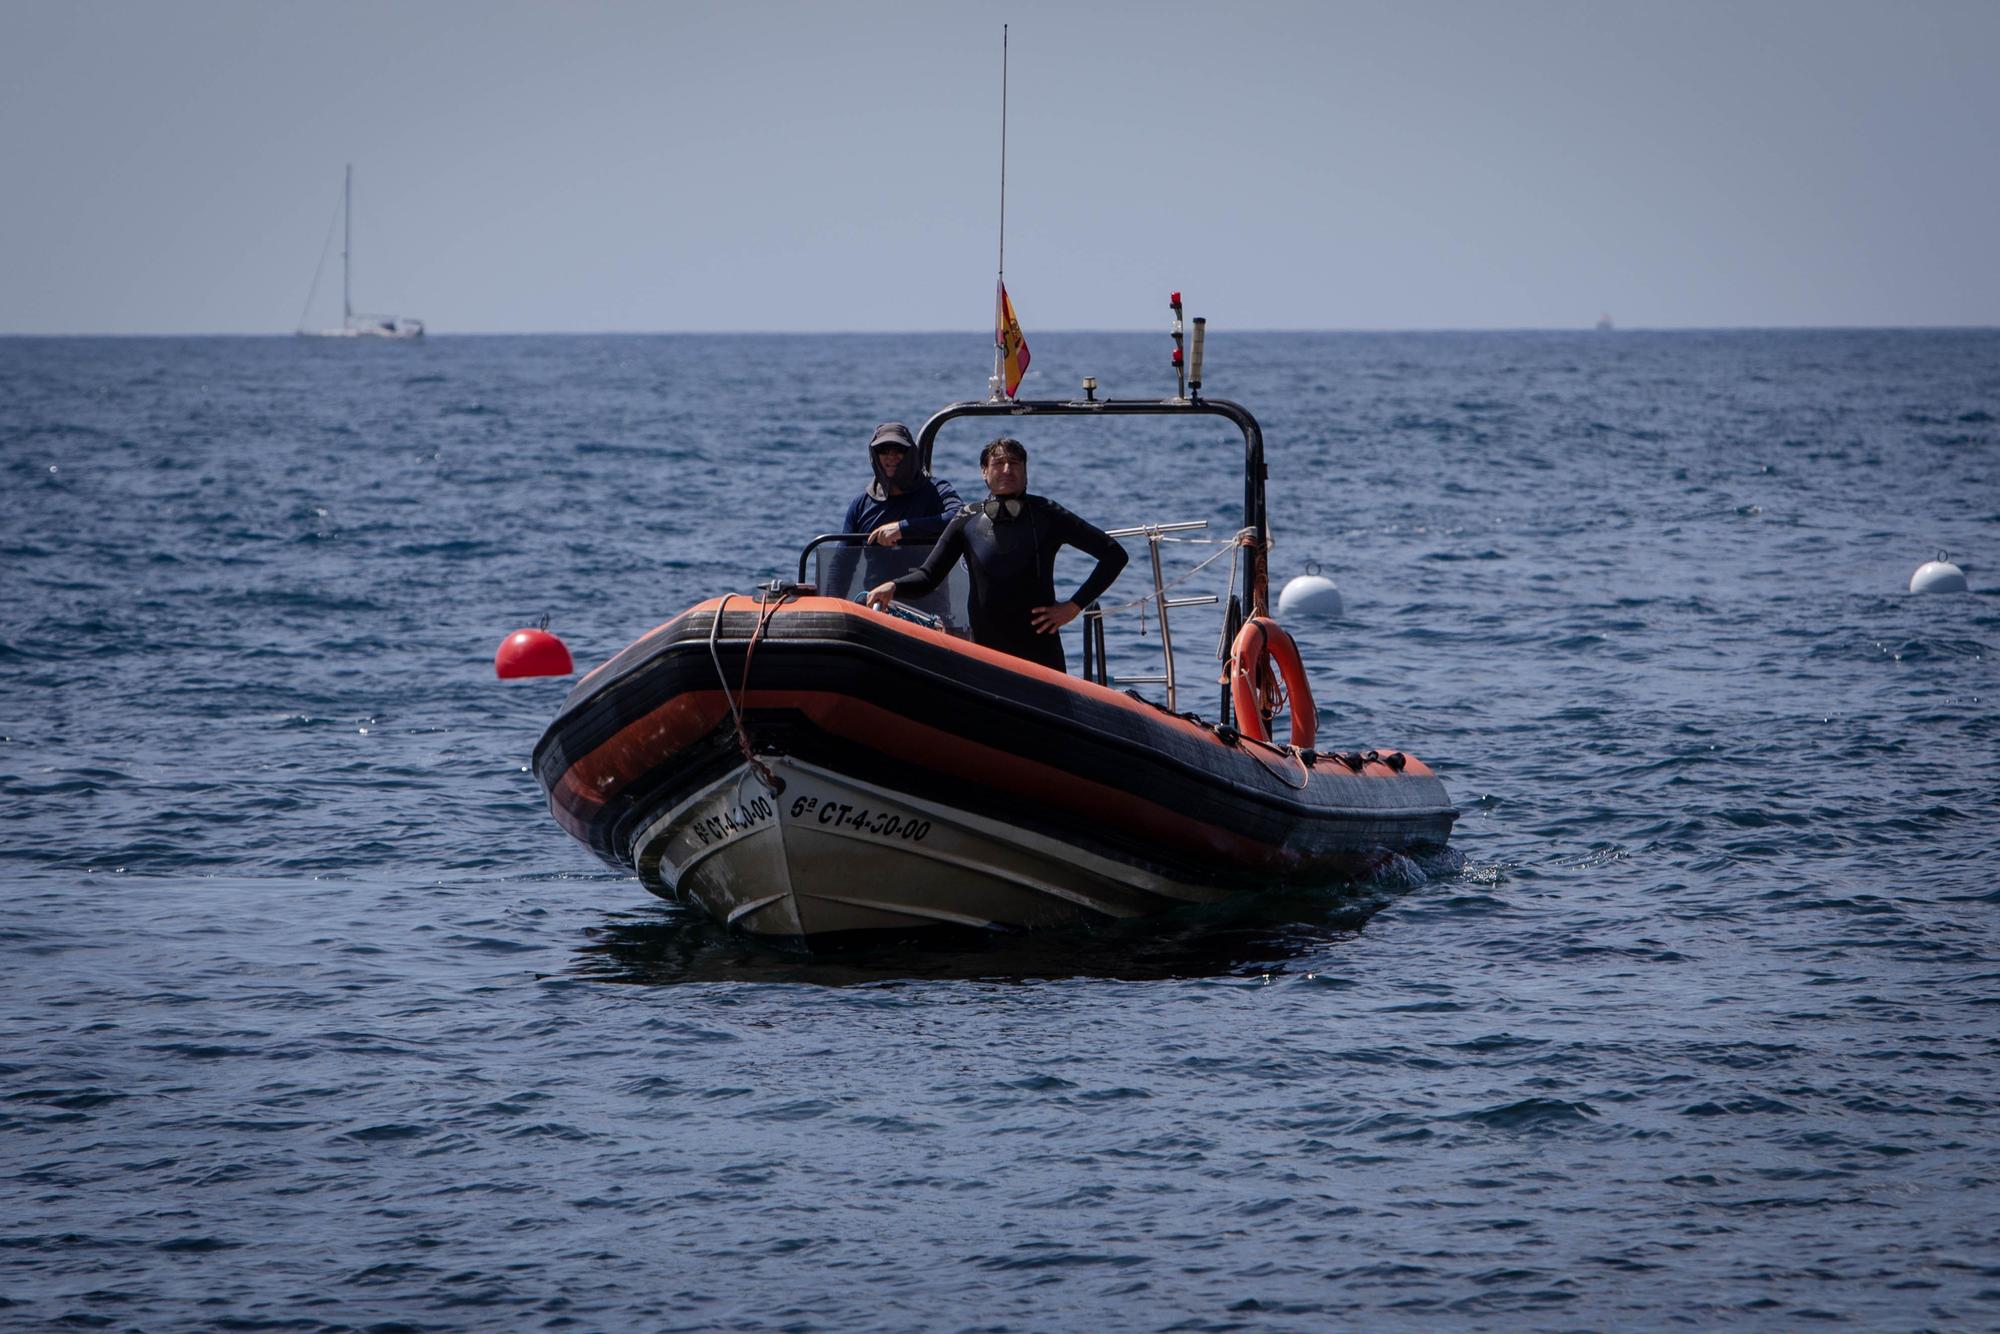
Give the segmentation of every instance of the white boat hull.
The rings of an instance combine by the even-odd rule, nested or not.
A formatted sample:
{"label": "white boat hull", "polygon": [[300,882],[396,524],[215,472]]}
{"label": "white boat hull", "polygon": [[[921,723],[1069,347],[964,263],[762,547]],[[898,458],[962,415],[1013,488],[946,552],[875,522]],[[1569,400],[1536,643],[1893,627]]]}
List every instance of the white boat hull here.
{"label": "white boat hull", "polygon": [[1226,888],[1179,882],[986,817],[884,789],[783,756],[770,756],[769,766],[783,787],[775,796],[746,764],[666,812],[640,831],[633,845],[640,876],[654,892],[702,907],[718,921],[759,937],[806,941],[840,935],[950,926],[1004,930],[1035,929],[1097,919],[1134,917],[1229,896]]}
{"label": "white boat hull", "polygon": [[303,336],[326,338],[369,339],[396,341],[412,341],[422,339],[426,334],[420,322],[399,320],[392,325],[352,325],[344,327],[317,331],[303,331]]}

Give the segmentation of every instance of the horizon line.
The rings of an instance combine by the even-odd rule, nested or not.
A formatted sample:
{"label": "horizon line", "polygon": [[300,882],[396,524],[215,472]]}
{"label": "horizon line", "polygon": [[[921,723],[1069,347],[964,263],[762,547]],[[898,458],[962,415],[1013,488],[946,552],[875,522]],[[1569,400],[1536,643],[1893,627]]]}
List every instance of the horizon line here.
{"label": "horizon line", "polygon": [[[1557,334],[1819,332],[1989,332],[2000,330],[2000,323],[1966,323],[1962,324],[1624,325],[1602,328],[1591,325],[1449,326],[1365,326],[1343,327],[1277,326],[1226,328],[1228,334],[1404,335],[1409,334]],[[990,337],[988,331],[957,329],[697,329],[427,330],[423,338],[538,337],[899,337],[917,336]],[[294,331],[184,330],[180,331],[0,331],[0,339],[123,338],[318,338]],[[1153,328],[1077,327],[1040,329],[1039,335],[1166,335]],[[377,340],[359,338],[329,341],[367,344]]]}

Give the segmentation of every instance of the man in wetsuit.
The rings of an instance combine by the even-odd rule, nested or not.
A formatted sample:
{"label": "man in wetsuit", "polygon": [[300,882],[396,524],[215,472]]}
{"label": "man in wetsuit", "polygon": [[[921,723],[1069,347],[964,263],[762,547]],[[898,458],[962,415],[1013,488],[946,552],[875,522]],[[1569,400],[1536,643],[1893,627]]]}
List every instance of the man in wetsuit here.
{"label": "man in wetsuit", "polygon": [[[920,473],[917,449],[908,427],[898,421],[878,425],[868,446],[874,479],[850,504],[839,532],[868,534],[867,546],[895,547],[907,538],[919,544],[934,542],[963,505],[950,482]],[[856,565],[852,549],[835,553],[830,565],[829,590],[843,593]],[[891,571],[905,567],[903,561],[890,566]]]}
{"label": "man in wetsuit", "polygon": [[[974,642],[1066,672],[1066,658],[1057,632],[1110,587],[1129,557],[1116,541],[1051,500],[1027,494],[1027,454],[1020,441],[1003,437],[987,443],[980,456],[981,473],[991,493],[985,502],[969,506],[947,526],[922,567],[870,589],[869,605],[883,610],[892,599],[920,596],[934,588],[963,556],[971,575],[970,615]],[[1098,558],[1096,567],[1069,601],[1056,602],[1053,591],[1053,564],[1058,549],[1068,544]]]}

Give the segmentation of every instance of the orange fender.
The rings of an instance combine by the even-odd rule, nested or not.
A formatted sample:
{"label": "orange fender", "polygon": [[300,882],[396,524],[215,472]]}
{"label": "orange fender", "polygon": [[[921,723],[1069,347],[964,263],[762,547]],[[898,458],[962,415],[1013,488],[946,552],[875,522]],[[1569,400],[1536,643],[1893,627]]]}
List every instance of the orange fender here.
{"label": "orange fender", "polygon": [[[1259,616],[1246,620],[1232,645],[1229,662],[1231,696],[1238,732],[1253,740],[1270,743],[1270,721],[1288,699],[1290,704],[1289,745],[1302,749],[1311,747],[1316,736],[1317,715],[1311,691],[1294,639],[1271,618]],[[1281,693],[1271,670],[1274,665],[1284,687]]]}

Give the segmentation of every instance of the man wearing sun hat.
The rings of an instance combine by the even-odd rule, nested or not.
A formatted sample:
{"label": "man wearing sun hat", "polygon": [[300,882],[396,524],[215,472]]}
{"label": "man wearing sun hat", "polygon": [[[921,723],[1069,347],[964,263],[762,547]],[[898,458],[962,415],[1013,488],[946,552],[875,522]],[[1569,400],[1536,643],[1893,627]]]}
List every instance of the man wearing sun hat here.
{"label": "man wearing sun hat", "polygon": [[[865,535],[869,553],[867,577],[851,590],[858,554],[851,548],[833,551],[825,575],[828,593],[838,596],[857,594],[881,577],[892,577],[917,563],[964,505],[950,482],[922,473],[915,442],[906,424],[889,421],[876,427],[868,445],[874,479],[849,505],[840,532]],[[908,541],[913,550],[892,556],[876,548],[895,548]]]}
{"label": "man wearing sun hat", "polygon": [[887,421],[876,428],[868,444],[874,480],[850,505],[840,532],[867,533],[870,545],[896,546],[906,538],[925,543],[934,541],[963,505],[950,482],[921,473],[915,442],[906,424]]}

